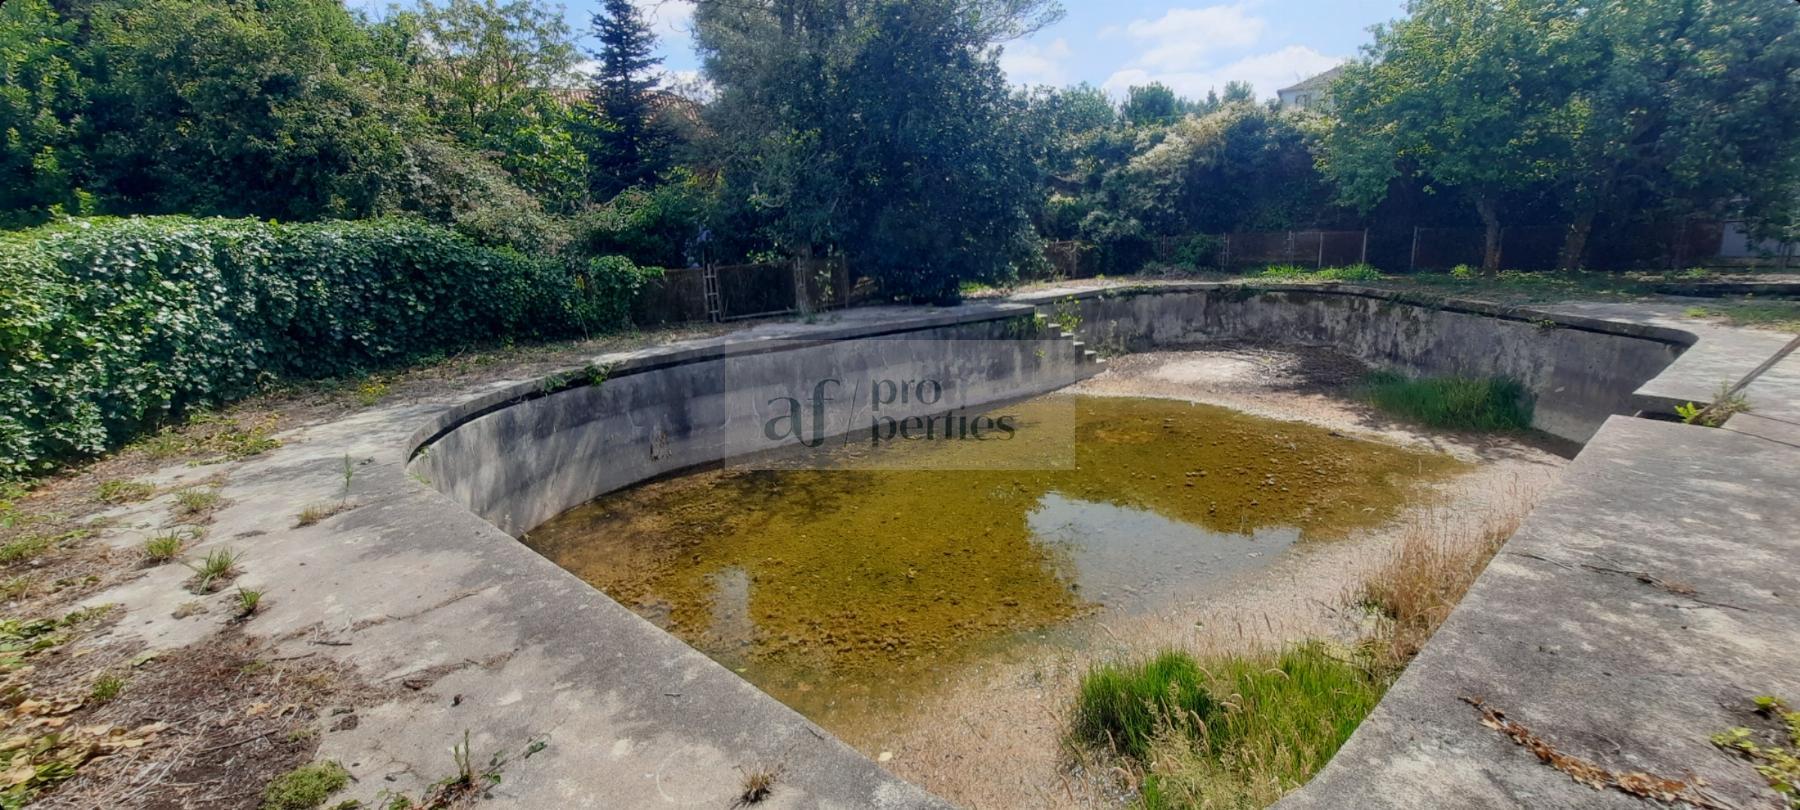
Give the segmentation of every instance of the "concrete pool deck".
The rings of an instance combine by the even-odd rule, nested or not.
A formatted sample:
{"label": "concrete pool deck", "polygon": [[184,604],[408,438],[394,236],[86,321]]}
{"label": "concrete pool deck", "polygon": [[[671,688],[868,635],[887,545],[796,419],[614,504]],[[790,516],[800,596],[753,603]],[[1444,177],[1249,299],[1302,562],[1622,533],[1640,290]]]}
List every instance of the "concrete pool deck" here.
{"label": "concrete pool deck", "polygon": [[[543,752],[510,765],[493,798],[520,807],[717,807],[731,803],[747,770],[782,766],[769,807],[931,807],[944,803],[899,779],[710,660],[631,613],[407,472],[412,448],[457,426],[496,413],[540,386],[521,379],[364,411],[282,436],[283,447],[235,464],[164,471],[162,481],[224,476],[225,507],[198,553],[229,546],[246,552],[242,584],[265,589],[271,608],[243,628],[293,654],[316,654],[350,664],[375,683],[423,683],[414,696],[362,709],[355,728],[322,733],[318,756],[342,762],[359,781],[348,795],[368,801],[383,789],[417,792],[449,771],[448,747],[469,730],[477,757],[547,738]],[[1721,430],[1605,415],[1559,493],[1535,515],[1334,763],[1289,802],[1302,806],[1437,806],[1452,796],[1485,806],[1587,806],[1624,797],[1578,785],[1479,723],[1461,692],[1479,685],[1491,706],[1609,767],[1668,775],[1701,774],[1721,795],[1759,784],[1750,767],[1709,748],[1705,737],[1733,724],[1735,701],[1770,692],[1800,699],[1800,629],[1799,448],[1780,439],[1798,423],[1800,362],[1790,355],[1767,366],[1744,386],[1762,426],[1736,417]],[[1571,327],[1691,347],[1647,384],[1657,401],[1709,400],[1722,380],[1740,381],[1786,346],[1783,336],[1666,320],[1656,308],[1525,310],[1468,305],[1469,317],[1543,318]],[[764,324],[717,338],[595,358],[594,365],[655,369],[774,341],[833,341],[1029,315],[1066,294],[1050,293],[942,310],[869,307],[811,323]],[[173,618],[186,572],[170,565],[88,600],[128,608],[124,632],[156,649],[179,648],[217,631],[217,619]],[[358,464],[349,497],[357,507],[307,528],[294,528],[295,515],[310,503],[340,497],[346,455]],[[1603,558],[1605,566],[1689,582],[1699,597],[1735,606],[1716,609],[1583,565]],[[143,533],[109,530],[108,541],[134,548]],[[1268,284],[1264,289],[1336,295],[1325,288]],[[160,500],[118,512],[167,508]]]}

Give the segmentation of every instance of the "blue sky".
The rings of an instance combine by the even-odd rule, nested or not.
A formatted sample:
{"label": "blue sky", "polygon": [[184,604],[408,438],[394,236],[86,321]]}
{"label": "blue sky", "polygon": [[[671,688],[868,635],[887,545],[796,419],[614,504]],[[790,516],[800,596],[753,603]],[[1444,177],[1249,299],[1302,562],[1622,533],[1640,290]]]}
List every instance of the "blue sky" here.
{"label": "blue sky", "polygon": [[[1161,81],[1188,95],[1200,96],[1232,79],[1252,82],[1261,97],[1272,97],[1276,89],[1322,71],[1355,54],[1368,39],[1367,27],[1403,15],[1404,0],[1249,0],[1228,3],[1157,0],[1064,0],[1065,19],[1031,37],[1006,44],[1001,63],[1014,83],[1062,85],[1085,81],[1120,94],[1130,85]],[[682,79],[697,75],[698,61],[691,48],[692,3],[688,0],[636,0],[658,34],[665,68]],[[567,0],[567,21],[588,47],[592,39],[585,36],[598,0]],[[380,0],[350,0],[352,5],[367,8],[386,4]]]}

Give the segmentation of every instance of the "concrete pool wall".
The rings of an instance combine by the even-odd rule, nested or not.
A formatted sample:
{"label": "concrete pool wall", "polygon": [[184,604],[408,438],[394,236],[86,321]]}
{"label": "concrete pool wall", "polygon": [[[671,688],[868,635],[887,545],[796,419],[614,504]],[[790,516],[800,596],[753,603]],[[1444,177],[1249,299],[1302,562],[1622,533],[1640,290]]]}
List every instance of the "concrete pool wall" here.
{"label": "concrete pool wall", "polygon": [[[1668,328],[1625,307],[1593,312],[1523,310],[1345,287],[1177,284],[1039,295],[951,309],[847,312],[842,325],[795,327],[777,344],[743,334],[610,358],[601,386],[580,382],[581,370],[509,388],[437,413],[405,443],[411,473],[514,536],[600,493],[730,455],[736,445],[708,433],[720,413],[702,402],[722,394],[719,360],[760,354],[769,380],[805,377],[807,346],[902,337],[993,339],[1032,314],[1077,315],[1079,336],[1116,351],[1179,347],[1229,339],[1334,346],[1376,365],[1417,373],[1503,374],[1520,378],[1537,393],[1540,428],[1588,444],[1552,509],[1539,509],[1520,532],[1545,565],[1502,557],[1469,595],[1481,611],[1460,609],[1330,767],[1291,800],[1299,806],[1433,806],[1483,790],[1487,805],[1581,806],[1615,797],[1569,781],[1483,726],[1460,698],[1474,692],[1503,699],[1511,716],[1568,720],[1567,705],[1580,700],[1579,729],[1562,722],[1560,739],[1619,739],[1657,755],[1677,743],[1683,766],[1698,760],[1737,694],[1791,689],[1798,646],[1782,644],[1781,627],[1800,626],[1789,594],[1800,592],[1792,538],[1782,541],[1795,505],[1761,497],[1745,512],[1745,493],[1776,493],[1794,485],[1800,437],[1781,425],[1800,424],[1791,397],[1757,403],[1776,436],[1657,423],[1616,416],[1709,397],[1721,382],[1800,378],[1796,360],[1765,362],[1785,338]],[[504,565],[504,591],[484,623],[517,629],[515,644],[557,651],[559,669],[509,669],[512,690],[577,707],[584,698],[612,708],[569,715],[590,733],[559,744],[588,770],[560,772],[547,784],[517,784],[523,795],[659,806],[678,796],[731,796],[745,750],[784,751],[784,806],[940,806],[938,800],[900,781],[731,673],[494,530],[444,542]],[[1084,347],[1069,341],[1051,358],[1013,355],[1013,367],[990,358],[974,401],[1050,390],[1094,370]],[[1694,613],[1704,605],[1662,606],[1677,596],[1596,571],[1609,568],[1668,572],[1756,612]],[[1706,574],[1701,554],[1744,554],[1723,579]],[[1620,691],[1613,675],[1654,670],[1652,682]],[[1723,656],[1704,647],[1734,633],[1750,639]],[[1706,773],[1713,785],[1732,781],[1730,760]],[[1759,676],[1726,687],[1720,666]],[[1604,657],[1566,655],[1597,643],[1609,646]],[[1639,718],[1626,730],[1601,726],[1619,717]],[[1673,649],[1643,640],[1695,638]],[[1698,700],[1667,692],[1699,686]],[[1755,459],[1754,470],[1732,465],[1738,457]],[[434,518],[394,513],[382,521]],[[1686,713],[1648,711],[1676,704]]]}
{"label": "concrete pool wall", "polygon": [[[843,397],[872,381],[915,381],[926,375],[943,378],[944,398],[930,403],[890,403],[889,413],[900,418],[926,415],[948,408],[969,408],[1055,390],[1101,370],[1094,353],[1051,328],[1047,337],[1023,337],[1038,330],[1029,308],[1012,306],[928,318],[897,330],[847,329],[831,337],[724,344],[674,357],[651,355],[498,394],[448,414],[420,432],[430,450],[413,453],[413,471],[498,528],[516,536],[573,507],[630,484],[770,448],[764,429],[773,396],[791,394],[804,400],[821,380],[835,380],[834,396]],[[821,435],[833,438],[852,425],[833,423]]]}
{"label": "concrete pool wall", "polygon": [[1232,341],[1332,347],[1376,367],[1419,376],[1504,376],[1520,381],[1535,395],[1533,427],[1569,441],[1586,442],[1610,415],[1633,415],[1645,406],[1633,393],[1669,365],[1695,338],[1677,330],[1361,289],[1257,289],[1199,284],[1107,289],[1031,299],[1049,311],[1076,307],[1081,317],[1081,333],[1104,352],[1136,351]]}

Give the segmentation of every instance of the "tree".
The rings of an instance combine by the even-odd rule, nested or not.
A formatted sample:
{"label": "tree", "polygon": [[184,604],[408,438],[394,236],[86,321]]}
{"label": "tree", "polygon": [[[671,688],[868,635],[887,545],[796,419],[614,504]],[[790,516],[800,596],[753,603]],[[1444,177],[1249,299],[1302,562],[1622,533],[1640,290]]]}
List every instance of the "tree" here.
{"label": "tree", "polygon": [[449,0],[442,6],[423,0],[417,13],[416,62],[426,106],[441,125],[469,145],[488,149],[531,119],[555,87],[566,86],[573,73],[575,54],[570,32],[558,11],[536,5],[530,0]]}
{"label": "tree", "polygon": [[1183,111],[1184,104],[1172,89],[1158,82],[1153,82],[1147,85],[1130,87],[1121,113],[1123,118],[1134,126],[1163,125],[1173,123]]}
{"label": "tree", "polygon": [[953,300],[963,279],[998,279],[1031,252],[1027,212],[1037,188],[1037,166],[1022,103],[1009,92],[992,45],[1054,19],[1057,9],[1040,0],[881,0],[853,5],[833,0],[737,0],[700,3],[695,18],[697,43],[718,96],[708,116],[718,134],[714,153],[724,175],[723,206],[759,222],[771,245],[796,256],[841,249],[891,294],[919,300]]}
{"label": "tree", "polygon": [[1162,141],[1140,152],[1107,180],[1108,206],[1143,223],[1146,233],[1171,236],[1244,230],[1283,230],[1312,227],[1329,206],[1330,191],[1316,167],[1310,139],[1294,115],[1247,103],[1235,103],[1207,116],[1189,116],[1171,126]]}
{"label": "tree", "polygon": [[75,24],[62,21],[45,0],[11,0],[0,8],[0,226],[31,224],[42,220],[55,206],[76,214],[83,204],[72,177],[80,157],[73,149],[75,126],[85,102],[86,84],[73,68]]}
{"label": "tree", "polygon": [[628,187],[654,182],[667,166],[666,150],[668,143],[651,106],[655,82],[651,72],[662,60],[654,55],[655,37],[632,0],[603,0],[601,11],[593,16],[593,30],[601,45],[594,53],[601,63],[594,80],[594,100],[601,117],[593,137],[598,148],[590,158],[593,169],[593,189],[597,198],[605,199]]}
{"label": "tree", "polygon": [[1744,216],[1757,223],[1782,223],[1794,215],[1800,187],[1800,67],[1800,29],[1793,4],[1782,0],[1750,0],[1728,4],[1683,0],[1644,2],[1594,0],[1578,15],[1569,60],[1577,78],[1566,87],[1558,136],[1566,141],[1567,160],[1559,172],[1558,192],[1570,220],[1559,263],[1570,268],[1581,266],[1595,221],[1608,214],[1614,221],[1651,216],[1673,219],[1694,215],[1714,217]]}
{"label": "tree", "polygon": [[1363,60],[1349,64],[1334,88],[1336,115],[1326,134],[1324,169],[1338,185],[1344,201],[1367,212],[1386,195],[1390,182],[1403,176],[1428,178],[1431,188],[1449,187],[1471,201],[1485,228],[1483,269],[1499,269],[1503,198],[1508,194],[1547,184],[1554,175],[1560,107],[1555,96],[1538,90],[1563,83],[1571,26],[1556,2],[1523,0],[1415,0],[1410,17],[1375,29],[1375,39]]}
{"label": "tree", "polygon": [[405,168],[405,145],[420,120],[402,88],[385,85],[386,77],[400,75],[358,22],[335,0],[209,0],[125,0],[94,5],[82,67],[94,77],[78,138],[89,174],[86,182],[107,209],[120,212],[174,212],[301,219],[366,216],[376,212]]}

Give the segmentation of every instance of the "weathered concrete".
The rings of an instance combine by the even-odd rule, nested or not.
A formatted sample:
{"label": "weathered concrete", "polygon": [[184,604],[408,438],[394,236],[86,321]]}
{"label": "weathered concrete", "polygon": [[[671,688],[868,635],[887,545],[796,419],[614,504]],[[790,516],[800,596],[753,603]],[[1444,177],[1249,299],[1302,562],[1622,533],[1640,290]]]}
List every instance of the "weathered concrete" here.
{"label": "weathered concrete", "polygon": [[1712,747],[1709,735],[1746,723],[1750,697],[1766,694],[1800,697],[1800,540],[1793,529],[1800,483],[1800,454],[1795,448],[1728,431],[1614,416],[1563,473],[1561,485],[1528,519],[1347,745],[1308,786],[1279,805],[1283,808],[1403,807],[1642,808],[1646,803],[1618,791],[1586,788],[1487,726],[1466,699],[1478,699],[1535,732],[1561,752],[1622,773],[1640,771],[1707,786],[1706,792],[1736,807],[1775,807],[1775,800],[1749,765]]}
{"label": "weathered concrete", "polygon": [[[723,806],[730,803],[746,769],[781,764],[784,772],[770,807],[924,807],[942,803],[891,775],[753,687],[522,546],[462,505],[474,505],[513,525],[608,482],[562,483],[544,505],[477,493],[487,465],[558,474],[559,464],[511,457],[553,451],[554,441],[469,441],[470,455],[436,484],[461,490],[453,499],[407,473],[414,448],[449,446],[449,436],[532,413],[564,421],[536,424],[548,433],[593,431],[610,402],[552,378],[449,392],[431,401],[382,407],[285,435],[282,448],[236,464],[175,472],[184,478],[223,474],[226,505],[197,554],[228,546],[246,552],[244,586],[266,590],[267,611],[244,630],[279,642],[285,654],[333,657],[382,684],[425,681],[415,700],[396,700],[359,711],[356,727],[322,734],[320,756],[343,762],[357,778],[355,797],[368,801],[384,788],[416,792],[448,772],[447,747],[469,729],[477,752],[519,751],[531,737],[549,737],[549,747],[527,760],[515,759],[494,794],[503,807]],[[1590,469],[1561,497],[1577,499],[1533,523],[1536,542],[1559,543],[1554,517],[1580,518],[1587,496],[1602,501],[1571,553],[1615,549],[1627,567],[1682,564],[1680,539],[1707,544],[1703,561],[1750,585],[1773,584],[1794,555],[1774,530],[1795,507],[1769,494],[1792,489],[1792,458],[1763,448],[1785,446],[1732,432],[1615,419],[1600,432]],[[832,323],[763,325],[725,338],[593,358],[613,370],[600,394],[628,379],[789,344],[878,337],[995,322],[1029,314],[1037,300],[939,310],[873,309],[848,312]],[[1348,750],[1384,744],[1415,767],[1386,769],[1375,787],[1354,785],[1357,768],[1336,765],[1298,800],[1339,807],[1332,795],[1373,797],[1371,803],[1431,806],[1433,775],[1407,740],[1457,739],[1471,711],[1445,712],[1431,702],[1414,714],[1384,703]],[[217,616],[174,619],[185,570],[166,565],[90,601],[123,603],[128,619],[114,644],[140,640],[155,650],[180,646],[217,627]],[[1564,602],[1573,617],[1587,605],[1615,610],[1592,619],[1583,643],[1606,643],[1619,672],[1647,672],[1647,689],[1679,674],[1660,662],[1628,658],[1630,643],[1658,653],[1663,607],[1612,600]],[[1506,341],[1525,341],[1518,356],[1544,358],[1535,318],[1563,324],[1554,330],[1653,344],[1639,363],[1696,339],[1672,330],[1453,304],[1447,312],[1508,320]],[[1695,635],[1699,651],[1764,661],[1739,683],[1747,693],[1782,688],[1779,651],[1731,643],[1734,622],[1764,639],[1763,616],[1730,616],[1691,605],[1672,612],[1724,635]],[[1429,684],[1450,666],[1501,676],[1517,648],[1490,638],[1429,655],[1406,677]],[[1562,680],[1559,689],[1616,715],[1645,710],[1630,691],[1611,688],[1612,680]],[[360,461],[348,495],[357,508],[309,528],[293,528],[294,516],[307,503],[342,498],[344,456]],[[1667,503],[1671,541],[1634,558],[1633,536],[1647,530],[1628,503]],[[1380,294],[1336,292],[1368,303],[1328,304],[1293,294],[1268,300],[1308,310],[1372,307],[1367,325],[1386,328]],[[1540,715],[1529,689],[1488,695],[1527,724]],[[649,447],[600,443],[598,464],[654,472],[623,456]],[[1757,595],[1706,578],[1700,596],[1736,604]],[[1221,324],[1259,323],[1260,334],[1278,336],[1284,316],[1219,315]],[[1471,622],[1488,612],[1466,606],[1453,618],[1466,640],[1489,632]],[[1569,804],[1596,794],[1551,781],[1546,795]],[[1605,735],[1609,726],[1554,724],[1543,732]],[[1739,546],[1712,536],[1735,522],[1752,528]],[[1333,334],[1306,330],[1314,315],[1289,320],[1304,340],[1328,341]],[[1508,588],[1484,577],[1476,592],[1500,600]],[[1404,315],[1437,330],[1462,320]],[[1549,600],[1571,587],[1540,582],[1535,592]],[[142,538],[129,530],[105,535],[124,548]],[[1610,392],[1630,378],[1600,368]],[[1543,769],[1520,755],[1504,763],[1515,770]],[[1687,740],[1715,728],[1664,729]],[[1544,657],[1539,670],[1553,675],[1559,658]],[[1782,611],[1793,606],[1791,585],[1780,592]],[[1480,339],[1455,350],[1479,357]],[[1511,634],[1533,628],[1529,622],[1498,627]],[[1183,327],[1188,338],[1203,338],[1203,326]],[[1458,765],[1488,780],[1479,762]],[[1536,775],[1505,776],[1530,788]],[[1567,576],[1552,565],[1539,578]],[[148,519],[153,503],[130,513]],[[1539,610],[1546,625],[1564,619]],[[1432,351],[1429,339],[1408,351]]]}
{"label": "weathered concrete", "polygon": [[[498,408],[484,400],[432,424],[429,453],[421,453],[413,468],[439,489],[514,536],[597,496],[657,476],[771,449],[763,430],[775,397],[804,398],[819,381],[832,380],[836,397],[869,396],[873,381],[937,380],[945,387],[941,402],[889,404],[888,415],[896,418],[978,406],[1052,391],[1098,372],[1099,366],[1078,342],[1065,339],[1019,339],[1025,330],[1034,330],[1030,309],[1017,306],[940,315],[909,331],[840,326],[804,340],[725,342],[675,355],[643,355],[609,363],[603,380],[545,392],[538,386],[514,387]],[[833,421],[821,435],[834,437],[867,424]]]}
{"label": "weathered concrete", "polygon": [[1646,404],[1633,393],[1665,369],[1696,339],[1692,334],[1664,326],[1454,301],[1350,287],[1311,285],[1246,286],[1234,284],[1186,283],[1038,294],[1018,299],[1051,310],[1073,304],[1080,310],[1083,336],[1105,349],[1124,351],[1238,340],[1333,347],[1371,364],[1416,375],[1499,375],[1517,379],[1535,395],[1534,427],[1577,443],[1588,439],[1608,415],[1637,413]]}

